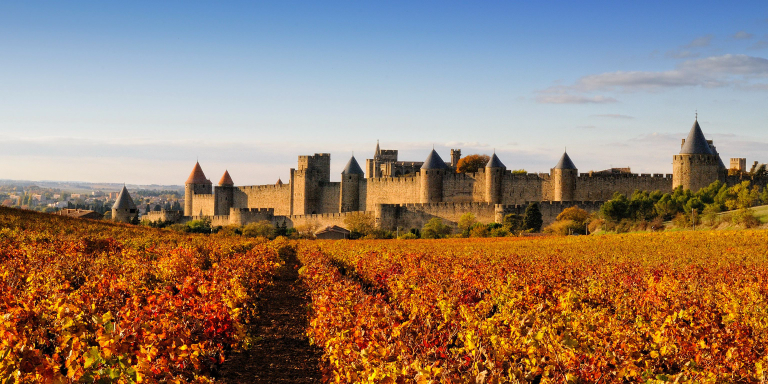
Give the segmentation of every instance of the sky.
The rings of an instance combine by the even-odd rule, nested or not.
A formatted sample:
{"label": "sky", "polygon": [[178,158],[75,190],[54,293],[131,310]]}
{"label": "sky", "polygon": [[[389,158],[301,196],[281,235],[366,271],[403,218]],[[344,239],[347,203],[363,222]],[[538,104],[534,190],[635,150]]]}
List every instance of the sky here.
{"label": "sky", "polygon": [[399,149],[401,160],[423,161],[433,146],[446,161],[451,148],[460,148],[463,155],[496,153],[508,168],[547,173],[566,149],[581,172],[628,166],[637,173],[671,173],[671,162],[698,113],[699,123],[727,164],[730,157],[746,157],[748,163],[768,160],[768,1],[612,1],[480,2],[462,1],[302,1],[267,1],[0,2],[0,179],[183,184],[198,159],[207,177],[216,183],[226,168],[238,186],[286,181],[300,154],[331,153],[333,181],[353,154],[361,164],[372,155],[378,139],[383,149]]}

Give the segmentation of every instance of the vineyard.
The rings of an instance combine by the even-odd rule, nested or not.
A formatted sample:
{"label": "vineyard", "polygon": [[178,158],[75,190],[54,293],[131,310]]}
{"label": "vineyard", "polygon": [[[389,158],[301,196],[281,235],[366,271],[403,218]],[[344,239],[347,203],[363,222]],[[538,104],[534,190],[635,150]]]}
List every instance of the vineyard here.
{"label": "vineyard", "polygon": [[44,214],[1,208],[0,216],[0,382],[60,383],[67,382],[206,382],[230,351],[246,348],[250,341],[245,329],[257,314],[256,298],[282,263],[279,252],[286,244],[247,241],[242,238],[193,235],[132,226],[57,217]]}
{"label": "vineyard", "polygon": [[768,239],[767,231],[724,231],[515,239],[461,239],[437,241],[406,241],[308,242],[300,244],[299,257],[305,266],[299,271],[308,284],[312,297],[313,315],[309,332],[312,341],[324,349],[324,377],[329,382],[416,383],[609,383],[638,382],[715,383],[762,383],[768,376]]}
{"label": "vineyard", "polygon": [[[133,226],[74,219],[0,208],[0,382],[219,382],[217,372],[232,355],[256,346],[276,356],[275,345],[299,345],[279,334],[290,326],[321,349],[324,382],[355,383],[765,383],[768,378],[768,231],[693,231],[594,236],[481,238],[437,240],[269,241],[226,235],[197,235]],[[266,321],[277,335],[269,350],[257,341],[263,337],[252,332],[266,308],[282,308],[278,323]],[[294,284],[307,291],[311,304],[294,294],[295,311],[264,303],[280,302]],[[229,371],[267,369],[243,353]],[[309,306],[310,321],[305,333],[297,319],[306,315]],[[292,362],[281,355],[283,370],[291,369]]]}

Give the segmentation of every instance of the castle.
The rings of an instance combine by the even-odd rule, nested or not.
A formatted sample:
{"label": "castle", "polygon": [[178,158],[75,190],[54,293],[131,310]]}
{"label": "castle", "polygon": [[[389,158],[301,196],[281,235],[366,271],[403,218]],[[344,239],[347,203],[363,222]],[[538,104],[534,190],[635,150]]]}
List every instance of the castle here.
{"label": "castle", "polygon": [[286,184],[279,180],[275,185],[236,186],[226,170],[216,187],[206,177],[199,163],[195,165],[185,184],[185,199],[184,212],[152,212],[143,219],[149,220],[180,221],[209,218],[213,225],[240,225],[262,220],[285,226],[314,225],[321,227],[336,225],[344,227],[346,217],[352,212],[362,212],[374,216],[379,227],[389,230],[419,228],[432,217],[439,217],[454,226],[463,213],[472,212],[480,222],[500,222],[507,213],[522,213],[529,202],[540,202],[545,224],[552,221],[565,207],[578,206],[593,212],[617,192],[630,196],[635,190],[656,190],[669,193],[678,186],[695,191],[718,179],[731,184],[741,180],[730,176],[712,141],[707,141],[696,120],[687,138],[683,140],[679,154],[673,156],[673,174],[634,174],[624,170],[580,173],[566,151],[549,173],[512,173],[494,152],[485,167],[474,173],[456,173],[456,167],[461,154],[459,149],[451,150],[450,162],[445,162],[433,148],[424,162],[398,161],[398,150],[381,150],[378,143],[372,159],[367,159],[365,173],[353,155],[342,172],[340,182],[330,182],[330,154],[324,153],[298,157],[298,167],[290,169],[290,178]]}

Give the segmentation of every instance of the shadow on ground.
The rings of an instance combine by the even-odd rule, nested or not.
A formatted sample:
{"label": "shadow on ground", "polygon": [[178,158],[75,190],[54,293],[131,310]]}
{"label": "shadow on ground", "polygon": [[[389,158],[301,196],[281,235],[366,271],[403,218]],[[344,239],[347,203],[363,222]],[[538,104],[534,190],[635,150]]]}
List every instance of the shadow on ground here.
{"label": "shadow on ground", "polygon": [[286,265],[278,272],[274,284],[261,294],[260,316],[255,325],[255,335],[262,337],[249,351],[235,354],[224,363],[219,372],[219,379],[227,383],[314,383],[322,381],[319,366],[322,349],[311,346],[305,332],[309,320],[307,310],[310,299],[298,275],[299,262],[294,254],[285,255]]}

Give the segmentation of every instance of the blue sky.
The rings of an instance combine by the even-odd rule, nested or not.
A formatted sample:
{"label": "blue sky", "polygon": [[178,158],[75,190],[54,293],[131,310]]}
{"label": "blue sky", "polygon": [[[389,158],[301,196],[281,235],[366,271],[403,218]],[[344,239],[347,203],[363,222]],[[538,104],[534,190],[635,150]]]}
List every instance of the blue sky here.
{"label": "blue sky", "polygon": [[198,157],[207,176],[215,183],[227,168],[237,184],[273,183],[279,176],[285,180],[298,155],[331,152],[334,180],[353,152],[361,163],[372,154],[377,138],[386,149],[399,149],[403,160],[423,160],[433,145],[445,159],[451,148],[461,148],[464,154],[497,152],[508,168],[547,173],[566,148],[581,172],[628,165],[636,172],[671,173],[671,158],[693,122],[695,110],[707,138],[714,139],[721,156],[768,162],[768,2],[745,2],[489,2],[332,2],[191,2],[0,2],[0,178],[13,179],[182,184]]}

